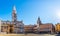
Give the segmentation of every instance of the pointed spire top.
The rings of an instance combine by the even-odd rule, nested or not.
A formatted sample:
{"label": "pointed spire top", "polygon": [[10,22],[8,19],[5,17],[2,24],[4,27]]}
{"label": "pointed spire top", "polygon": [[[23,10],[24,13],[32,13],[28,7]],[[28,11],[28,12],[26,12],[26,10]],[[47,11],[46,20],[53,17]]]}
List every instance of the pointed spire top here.
{"label": "pointed spire top", "polygon": [[16,10],[15,4],[13,7],[13,10]]}
{"label": "pointed spire top", "polygon": [[40,20],[40,17],[38,17],[38,20]]}
{"label": "pointed spire top", "polygon": [[16,8],[14,4],[13,9],[15,14],[16,12]]}

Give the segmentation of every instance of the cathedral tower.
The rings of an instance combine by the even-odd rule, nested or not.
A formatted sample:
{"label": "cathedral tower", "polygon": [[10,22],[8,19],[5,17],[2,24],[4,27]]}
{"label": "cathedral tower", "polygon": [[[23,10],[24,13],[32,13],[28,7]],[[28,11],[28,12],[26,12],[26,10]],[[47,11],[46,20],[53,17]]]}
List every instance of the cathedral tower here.
{"label": "cathedral tower", "polygon": [[12,17],[12,21],[15,22],[17,21],[16,11],[16,7],[14,5],[13,7]]}

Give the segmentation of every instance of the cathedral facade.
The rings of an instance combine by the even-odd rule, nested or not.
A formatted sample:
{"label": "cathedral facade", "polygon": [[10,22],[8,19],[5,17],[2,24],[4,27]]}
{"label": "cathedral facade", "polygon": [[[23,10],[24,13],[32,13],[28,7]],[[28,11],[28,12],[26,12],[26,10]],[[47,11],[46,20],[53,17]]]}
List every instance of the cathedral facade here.
{"label": "cathedral facade", "polygon": [[[24,25],[23,21],[18,21],[17,18],[17,13],[16,15],[17,11],[16,13],[16,7],[14,5],[12,12],[12,21],[1,21],[1,32],[8,33],[23,33],[24,31]],[[11,27],[11,25],[12,25],[12,26]]]}

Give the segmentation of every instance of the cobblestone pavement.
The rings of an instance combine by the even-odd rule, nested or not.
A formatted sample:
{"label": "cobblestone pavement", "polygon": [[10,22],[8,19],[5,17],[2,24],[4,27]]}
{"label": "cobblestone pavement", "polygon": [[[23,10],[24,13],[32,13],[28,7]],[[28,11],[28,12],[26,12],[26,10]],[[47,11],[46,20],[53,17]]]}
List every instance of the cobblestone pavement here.
{"label": "cobblestone pavement", "polygon": [[56,34],[53,35],[49,34],[28,34],[25,36],[56,36]]}
{"label": "cobblestone pavement", "polygon": [[60,36],[60,34],[53,34],[55,35],[47,34],[0,34],[0,36]]}

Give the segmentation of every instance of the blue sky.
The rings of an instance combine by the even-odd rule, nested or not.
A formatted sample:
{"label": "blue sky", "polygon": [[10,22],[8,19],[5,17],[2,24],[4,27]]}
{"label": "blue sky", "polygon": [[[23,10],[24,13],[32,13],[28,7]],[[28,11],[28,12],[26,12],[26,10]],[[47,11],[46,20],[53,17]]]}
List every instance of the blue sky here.
{"label": "blue sky", "polygon": [[42,23],[54,23],[52,24],[60,23],[60,0],[0,0],[0,19],[2,20],[6,20],[4,21],[9,20],[11,21],[12,19],[12,9],[15,4],[17,11],[17,20],[20,20],[18,21],[23,20],[24,24],[36,24],[38,16],[39,17],[40,17]]}

